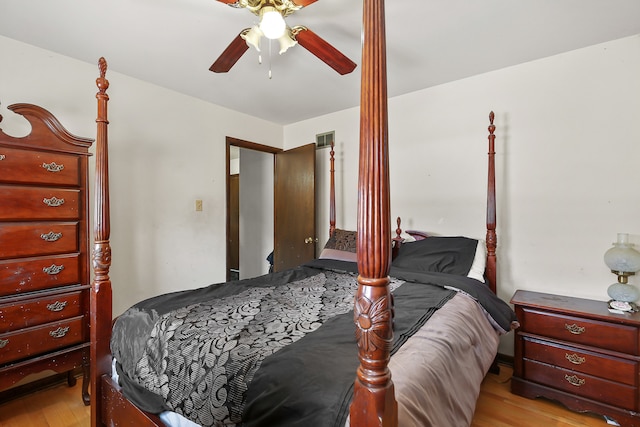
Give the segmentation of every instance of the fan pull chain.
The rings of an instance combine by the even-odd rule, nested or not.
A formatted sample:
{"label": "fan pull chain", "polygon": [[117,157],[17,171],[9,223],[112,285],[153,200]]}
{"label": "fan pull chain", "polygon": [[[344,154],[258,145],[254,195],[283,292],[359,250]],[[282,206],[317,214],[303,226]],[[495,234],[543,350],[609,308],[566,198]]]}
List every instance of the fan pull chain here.
{"label": "fan pull chain", "polygon": [[271,66],[272,50],[272,41],[273,40],[269,39],[269,61],[268,65],[269,65],[268,75],[269,79],[272,79],[272,70]]}

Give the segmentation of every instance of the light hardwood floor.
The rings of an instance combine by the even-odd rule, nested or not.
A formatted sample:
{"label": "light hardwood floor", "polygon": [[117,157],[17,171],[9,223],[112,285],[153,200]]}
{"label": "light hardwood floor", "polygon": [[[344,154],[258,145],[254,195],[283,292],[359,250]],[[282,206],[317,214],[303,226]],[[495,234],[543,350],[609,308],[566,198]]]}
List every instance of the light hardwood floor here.
{"label": "light hardwood floor", "polygon": [[[512,372],[511,368],[502,366],[500,375],[488,374],[483,383],[474,418],[471,427],[541,427],[564,426],[587,427],[595,426],[606,427],[606,423],[602,417],[586,414],[580,414],[569,411],[560,405],[543,399],[531,400],[512,395],[509,390],[509,381]],[[89,427],[90,408],[83,405],[80,395],[81,380],[73,387],[69,387],[65,384],[44,390],[0,405],[0,427]]]}

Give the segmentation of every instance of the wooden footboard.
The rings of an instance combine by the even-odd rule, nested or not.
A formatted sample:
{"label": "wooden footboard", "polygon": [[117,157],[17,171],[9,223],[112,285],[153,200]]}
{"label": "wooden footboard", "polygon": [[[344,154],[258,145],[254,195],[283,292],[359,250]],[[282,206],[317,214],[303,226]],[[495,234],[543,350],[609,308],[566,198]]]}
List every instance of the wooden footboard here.
{"label": "wooden footboard", "polygon": [[104,375],[101,380],[102,407],[101,416],[104,423],[110,426],[129,426],[133,427],[148,426],[155,426],[162,427],[164,425],[158,416],[142,411],[125,398],[121,391],[121,388],[108,376]]}

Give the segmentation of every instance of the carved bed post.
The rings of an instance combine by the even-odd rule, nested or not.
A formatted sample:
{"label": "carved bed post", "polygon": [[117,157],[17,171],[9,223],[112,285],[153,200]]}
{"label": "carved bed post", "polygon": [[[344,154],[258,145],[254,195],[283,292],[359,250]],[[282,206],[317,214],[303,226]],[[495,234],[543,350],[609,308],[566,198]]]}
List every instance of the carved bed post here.
{"label": "carved bed post", "polygon": [[492,291],[496,293],[497,278],[496,275],[496,249],[497,245],[496,226],[496,208],[495,185],[495,136],[494,113],[492,110],[489,115],[490,124],[488,128],[489,134],[488,138],[489,142],[488,161],[488,177],[487,194],[486,241],[487,253],[486,278]]}
{"label": "carved bed post", "polygon": [[91,307],[90,331],[91,341],[91,425],[95,427],[102,424],[100,420],[102,407],[101,376],[111,372],[110,336],[112,313],[112,292],[109,271],[111,260],[111,250],[109,242],[110,234],[110,222],[108,177],[107,104],[109,98],[106,92],[110,83],[105,77],[107,64],[104,58],[100,58],[99,62],[100,76],[96,81],[99,91],[96,96],[98,104],[96,151],[95,192],[95,208],[94,217],[95,237],[93,255],[94,280],[92,284],[90,301]]}
{"label": "carved bed post", "polygon": [[356,427],[397,426],[397,405],[388,365],[393,334],[392,327],[393,303],[389,288],[389,272],[391,257],[390,197],[389,192],[386,66],[386,53],[384,0],[363,0],[363,50],[362,59],[358,202],[357,251],[358,255],[358,289],[354,306],[354,316],[360,361],[354,386],[354,394],[350,412],[350,424]]}
{"label": "carved bed post", "polygon": [[329,231],[329,235],[330,237],[334,234],[336,222],[335,199],[335,161],[334,142],[332,139],[331,143],[330,154],[330,207],[329,220],[330,224]]}

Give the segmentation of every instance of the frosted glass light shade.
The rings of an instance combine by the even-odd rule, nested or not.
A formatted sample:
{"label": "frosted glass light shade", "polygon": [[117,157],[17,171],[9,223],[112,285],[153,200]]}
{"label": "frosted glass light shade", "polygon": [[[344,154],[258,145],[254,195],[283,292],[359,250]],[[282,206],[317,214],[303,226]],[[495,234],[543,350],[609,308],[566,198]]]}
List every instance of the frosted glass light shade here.
{"label": "frosted glass light shade", "polygon": [[634,286],[627,283],[615,283],[608,287],[607,293],[611,299],[616,301],[629,302],[629,303],[637,301],[640,297],[640,291]]}
{"label": "frosted glass light shade", "polygon": [[246,41],[247,45],[252,46],[260,53],[260,41],[263,34],[258,26],[253,26],[250,30],[246,32],[241,34],[241,37]]}
{"label": "frosted glass light shade", "polygon": [[615,245],[604,253],[604,259],[605,262],[612,272],[621,272],[634,273],[640,270],[640,252],[639,252],[633,248],[634,245],[628,242],[628,234],[619,232],[617,240],[613,245]]}
{"label": "frosted glass light shade", "polygon": [[284,53],[291,47],[295,46],[298,42],[290,36],[289,32],[285,32],[278,40],[279,40],[280,46],[279,54],[283,54]]}
{"label": "frosted glass light shade", "polygon": [[282,15],[275,7],[270,6],[266,6],[261,9],[261,18],[259,26],[266,38],[273,39],[279,39],[285,32],[286,28],[286,24]]}

